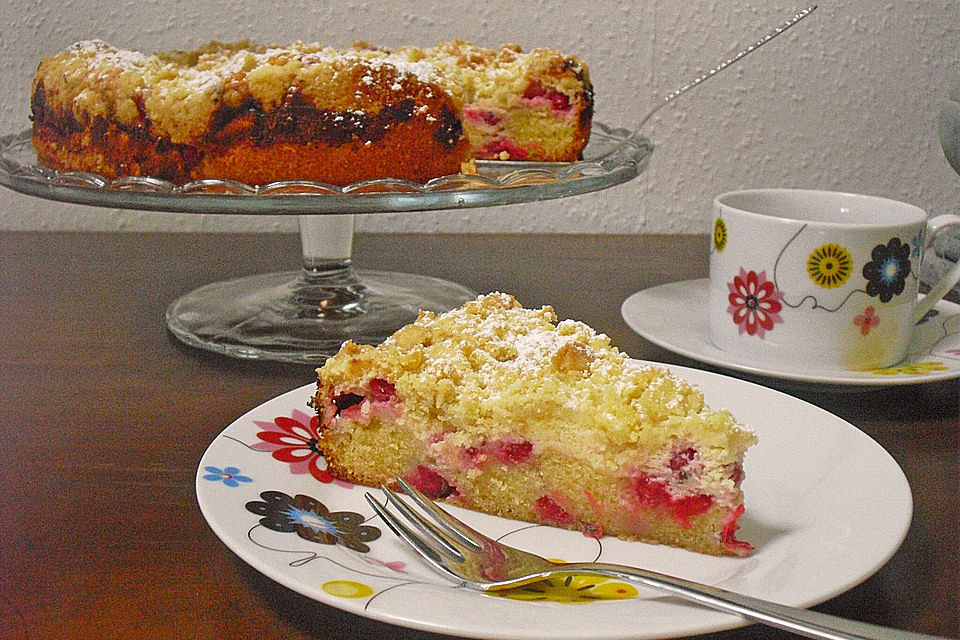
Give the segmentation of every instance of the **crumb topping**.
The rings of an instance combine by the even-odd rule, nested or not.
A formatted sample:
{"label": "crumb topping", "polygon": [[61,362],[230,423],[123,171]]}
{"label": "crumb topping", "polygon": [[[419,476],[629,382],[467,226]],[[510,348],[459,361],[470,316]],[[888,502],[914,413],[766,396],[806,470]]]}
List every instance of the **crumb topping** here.
{"label": "crumb topping", "polygon": [[629,448],[633,454],[647,446],[658,446],[668,435],[693,439],[716,451],[716,467],[729,463],[752,442],[754,436],[736,424],[728,412],[706,408],[701,391],[663,368],[642,364],[613,347],[607,336],[576,320],[559,321],[551,306],[526,310],[509,294],[491,293],[444,314],[422,313],[415,323],[405,327],[376,347],[356,345],[350,342],[320,370],[321,378],[334,386],[339,378],[354,385],[358,377],[391,379],[409,407],[422,404],[422,412],[456,425],[464,434],[502,435],[524,429],[527,424],[549,425],[550,433],[535,434],[538,442],[573,441],[588,449]]}
{"label": "crumb topping", "polygon": [[[152,133],[176,143],[193,143],[207,132],[218,108],[236,108],[250,98],[268,111],[276,108],[295,91],[321,110],[374,114],[388,104],[390,99],[371,88],[386,87],[386,93],[414,93],[429,98],[440,92],[457,104],[480,99],[507,101],[523,90],[532,74],[553,70],[559,74],[556,90],[573,96],[583,91],[583,84],[567,71],[575,69],[585,78],[587,68],[575,58],[544,49],[524,53],[515,45],[495,50],[482,48],[461,40],[451,40],[431,48],[409,47],[387,50],[359,42],[343,50],[316,43],[295,42],[284,46],[264,46],[245,41],[230,43],[213,42],[195,50],[151,54],[120,49],[99,40],[86,40],[40,62],[33,89],[42,86],[46,103],[87,126],[95,117],[110,117],[125,125],[150,127]],[[427,113],[427,118],[440,119],[441,113]]]}

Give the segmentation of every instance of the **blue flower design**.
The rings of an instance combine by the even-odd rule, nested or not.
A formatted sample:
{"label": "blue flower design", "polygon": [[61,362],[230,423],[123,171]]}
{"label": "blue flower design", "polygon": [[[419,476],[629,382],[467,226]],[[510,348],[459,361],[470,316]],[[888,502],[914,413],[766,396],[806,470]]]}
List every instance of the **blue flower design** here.
{"label": "blue flower design", "polygon": [[281,533],[294,533],[304,540],[327,545],[341,545],[354,550],[365,553],[369,551],[369,547],[366,543],[378,539],[381,534],[380,530],[372,526],[363,524],[365,520],[364,516],[358,513],[345,511],[333,512],[317,499],[301,494],[293,496],[277,491],[267,491],[260,494],[262,501],[251,501],[245,505],[247,510],[260,516],[260,524],[268,529]]}
{"label": "blue flower design", "polygon": [[252,482],[252,478],[241,474],[239,468],[233,466],[229,466],[222,469],[214,466],[208,466],[203,469],[208,473],[202,477],[205,480],[215,482],[221,482],[228,487],[234,488],[239,486],[240,483],[247,483]]}
{"label": "blue flower design", "polygon": [[289,518],[292,524],[296,526],[307,527],[317,534],[325,534],[335,536],[339,533],[337,527],[328,519],[312,510],[295,507],[291,507],[283,513]]}

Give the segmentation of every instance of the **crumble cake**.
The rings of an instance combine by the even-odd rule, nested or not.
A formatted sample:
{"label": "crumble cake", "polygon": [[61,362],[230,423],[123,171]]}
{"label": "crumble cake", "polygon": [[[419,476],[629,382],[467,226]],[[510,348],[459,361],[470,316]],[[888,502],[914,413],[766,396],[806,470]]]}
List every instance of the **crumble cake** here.
{"label": "crumble cake", "polygon": [[179,184],[203,178],[231,179],[255,185],[280,180],[313,180],[341,186],[361,180],[391,176],[423,183],[434,177],[470,170],[474,158],[549,161],[575,161],[588,141],[594,99],[587,66],[578,58],[542,48],[526,52],[513,45],[489,50],[458,39],[429,48],[407,47],[389,50],[359,42],[344,50],[299,42],[282,46],[261,46],[248,41],[226,44],[214,42],[197,50],[144,54],[93,40],[80,42],[40,62],[32,87],[33,142],[40,162],[55,169],[94,172],[110,178],[132,175],[162,178]]}
{"label": "crumble cake", "polygon": [[756,438],[727,412],[708,409],[699,390],[663,368],[644,365],[612,347],[608,337],[577,321],[559,321],[551,307],[526,310],[511,295],[492,292],[445,314],[424,313],[376,347],[348,342],[318,370],[318,387],[313,403],[319,414],[320,442],[332,475],[370,487],[392,483],[399,475],[431,497],[500,516],[584,531],[591,536],[611,535],[680,547],[716,555],[748,555],[752,545],[735,537],[743,510],[743,455]]}

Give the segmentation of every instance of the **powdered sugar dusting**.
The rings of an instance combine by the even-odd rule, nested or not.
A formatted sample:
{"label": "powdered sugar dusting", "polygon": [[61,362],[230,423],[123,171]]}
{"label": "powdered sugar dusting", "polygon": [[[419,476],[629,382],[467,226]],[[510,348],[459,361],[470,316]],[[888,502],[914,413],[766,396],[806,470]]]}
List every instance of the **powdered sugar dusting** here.
{"label": "powdered sugar dusting", "polygon": [[471,375],[476,377],[482,387],[496,387],[498,382],[520,378],[533,380],[543,375],[555,374],[563,368],[557,364],[564,349],[572,349],[584,358],[583,366],[602,365],[604,357],[620,359],[620,354],[611,348],[601,349],[594,343],[607,344],[606,336],[599,335],[586,325],[570,321],[557,324],[552,309],[531,310],[520,308],[510,296],[494,293],[480,298],[475,302],[438,316],[428,315],[417,323],[447,334],[447,327],[457,327],[457,333],[444,340],[459,347],[447,349],[448,358],[438,358],[427,364],[433,374],[444,375],[464,363],[458,361],[464,353],[468,354]]}
{"label": "powdered sugar dusting", "polygon": [[[175,80],[177,84],[190,90],[205,93],[222,91],[227,83],[255,69],[270,65],[282,66],[291,62],[302,65],[320,64],[343,65],[359,65],[374,73],[388,67],[395,69],[399,77],[409,76],[423,83],[436,84],[441,80],[436,67],[428,61],[410,61],[398,54],[372,50],[341,50],[298,42],[286,47],[261,47],[254,45],[221,45],[213,42],[208,48],[189,53],[179,52],[173,55],[161,54],[148,55],[134,50],[119,49],[103,41],[94,39],[81,41],[71,45],[70,50],[84,54],[91,69],[96,69],[101,75],[118,72],[133,71],[150,75],[165,81]],[[370,86],[377,81],[368,73],[360,80]],[[396,91],[402,90],[402,85],[395,81],[390,87]]]}
{"label": "powdered sugar dusting", "polygon": [[127,70],[132,70],[145,66],[149,59],[148,55],[135,51],[118,49],[100,40],[86,40],[75,43],[71,48],[90,57],[96,62],[101,62]]}
{"label": "powdered sugar dusting", "polygon": [[394,54],[389,54],[382,57],[365,59],[364,63],[368,65],[372,70],[377,70],[386,65],[393,67],[402,75],[412,75],[421,82],[428,83],[438,83],[440,78],[436,68],[432,63],[426,61],[412,62],[406,60]]}
{"label": "powdered sugar dusting", "polygon": [[517,337],[513,344],[519,355],[511,361],[517,368],[526,373],[532,373],[551,363],[552,358],[557,354],[563,345],[576,341],[573,336],[560,336],[556,331],[542,330],[533,331]]}
{"label": "powdered sugar dusting", "polygon": [[[583,323],[572,320],[559,321],[550,306],[539,310],[523,309],[510,295],[491,293],[443,315],[426,314],[416,322],[435,338],[421,372],[425,379],[453,379],[494,401],[509,388],[512,393],[538,393],[548,384],[562,390],[562,405],[572,410],[593,410],[613,395],[631,403],[643,396],[656,396],[660,412],[667,414],[683,414],[696,409],[696,391],[688,384],[665,369],[633,360],[609,344],[609,338]],[[638,411],[646,411],[640,403],[635,406]]]}

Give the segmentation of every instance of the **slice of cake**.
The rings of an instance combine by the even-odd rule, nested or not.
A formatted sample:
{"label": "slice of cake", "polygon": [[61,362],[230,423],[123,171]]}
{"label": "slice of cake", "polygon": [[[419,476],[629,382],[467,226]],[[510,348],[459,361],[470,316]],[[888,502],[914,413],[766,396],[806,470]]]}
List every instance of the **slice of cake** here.
{"label": "slice of cake", "polygon": [[580,530],[593,537],[608,534],[720,555],[747,555],[753,547],[735,537],[743,507],[743,453],[756,439],[727,412],[706,408],[701,391],[662,368],[642,365],[611,346],[607,337],[571,319],[559,322],[552,308],[523,309],[512,296],[494,292],[441,315],[425,313],[376,347],[348,342],[318,370],[318,389],[313,402],[319,413],[320,442],[332,475],[372,487],[402,477],[431,497],[504,517]]}
{"label": "slice of cake", "polygon": [[213,43],[200,49],[147,55],[94,40],[80,42],[40,62],[32,87],[33,142],[40,162],[57,170],[94,172],[111,179],[126,176],[151,176],[180,184],[204,178],[230,179],[256,185],[282,180],[312,180],[341,186],[362,180],[391,177],[421,182],[470,169],[475,158],[551,161],[576,161],[588,140],[593,108],[592,88],[586,66],[579,59],[542,48],[526,53],[513,46],[491,51],[457,39],[431,48],[407,47],[392,51],[358,43],[344,50],[299,42],[282,46],[262,46],[245,41],[231,44]]}

